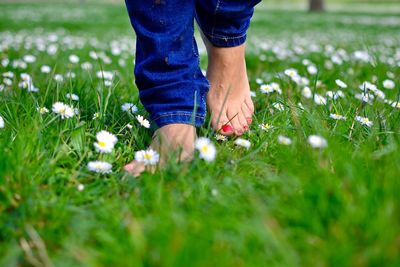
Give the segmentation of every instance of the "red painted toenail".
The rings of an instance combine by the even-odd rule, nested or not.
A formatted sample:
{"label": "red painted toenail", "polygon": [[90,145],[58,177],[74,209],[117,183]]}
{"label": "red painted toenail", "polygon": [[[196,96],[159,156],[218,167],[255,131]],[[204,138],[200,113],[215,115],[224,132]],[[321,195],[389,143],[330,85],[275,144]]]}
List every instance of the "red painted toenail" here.
{"label": "red painted toenail", "polygon": [[247,129],[248,129],[248,125],[247,127],[246,125],[242,128]]}
{"label": "red painted toenail", "polygon": [[252,119],[251,118],[247,118],[247,123],[250,124],[252,123]]}
{"label": "red painted toenail", "polygon": [[222,131],[226,133],[232,132],[233,130],[233,128],[229,125],[223,125],[222,127]]}

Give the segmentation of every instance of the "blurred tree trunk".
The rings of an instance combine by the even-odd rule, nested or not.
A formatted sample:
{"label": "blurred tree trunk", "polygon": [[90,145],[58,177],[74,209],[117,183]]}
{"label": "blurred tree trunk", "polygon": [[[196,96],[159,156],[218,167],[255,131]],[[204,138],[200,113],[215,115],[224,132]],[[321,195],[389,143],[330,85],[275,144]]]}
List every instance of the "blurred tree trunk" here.
{"label": "blurred tree trunk", "polygon": [[309,10],[313,12],[320,12],[324,11],[324,0],[309,0]]}

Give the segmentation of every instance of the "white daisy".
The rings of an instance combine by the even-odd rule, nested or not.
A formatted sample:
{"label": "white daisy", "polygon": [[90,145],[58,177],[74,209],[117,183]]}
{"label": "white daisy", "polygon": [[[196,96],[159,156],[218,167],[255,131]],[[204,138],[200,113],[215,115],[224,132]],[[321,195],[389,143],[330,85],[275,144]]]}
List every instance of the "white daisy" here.
{"label": "white daisy", "polygon": [[260,90],[263,94],[267,94],[272,93],[274,92],[274,88],[269,84],[263,84],[260,86]]}
{"label": "white daisy", "polygon": [[3,118],[4,117],[0,116],[0,129],[5,127],[5,123]]}
{"label": "white daisy", "polygon": [[292,140],[288,137],[281,135],[279,135],[278,138],[278,143],[285,145],[290,145],[292,144]]}
{"label": "white daisy", "polygon": [[371,121],[366,117],[356,116],[355,120],[359,122],[363,125],[370,127],[373,125],[373,122]]}
{"label": "white daisy", "polygon": [[276,102],[272,104],[274,108],[275,108],[280,111],[283,111],[285,109],[283,104]]}
{"label": "white daisy", "polygon": [[70,106],[61,102],[57,102],[53,104],[52,109],[53,112],[61,116],[62,119],[69,118],[73,117],[75,114],[74,109]]}
{"label": "white daisy", "polygon": [[121,107],[122,110],[129,113],[129,112],[132,113],[136,113],[138,110],[137,106],[135,104],[131,103],[124,103]]}
{"label": "white daisy", "polygon": [[335,81],[338,86],[344,89],[348,87],[346,83],[345,83],[339,79],[338,79]]}
{"label": "white daisy", "polygon": [[147,150],[143,150],[135,152],[135,159],[137,162],[141,162],[144,163],[145,166],[150,165],[156,165],[159,161],[159,154],[151,148]]}
{"label": "white daisy", "polygon": [[99,112],[97,112],[93,114],[92,120],[94,120],[100,117],[100,116]]}
{"label": "white daisy", "polygon": [[263,123],[259,125],[260,129],[265,130],[263,131],[267,131],[273,128],[273,126],[267,123]]}
{"label": "white daisy", "polygon": [[104,174],[109,173],[112,171],[112,166],[110,163],[102,161],[92,161],[88,163],[87,168],[91,171],[98,173]]}
{"label": "white daisy", "polygon": [[42,73],[50,73],[51,72],[51,68],[49,66],[45,65],[43,65],[40,70],[41,70]]}
{"label": "white daisy", "polygon": [[49,112],[49,110],[45,107],[38,107],[37,110],[40,114],[44,114]]}
{"label": "white daisy", "polygon": [[247,149],[249,149],[251,145],[251,142],[245,139],[241,138],[237,138],[234,142],[234,144],[238,145],[239,146],[243,147]]}
{"label": "white daisy", "polygon": [[323,148],[327,146],[327,141],[323,137],[316,135],[310,135],[308,138],[308,143],[314,148]]}
{"label": "white daisy", "polygon": [[216,149],[214,145],[210,140],[210,139],[203,137],[199,137],[195,142],[195,148],[199,151],[200,155],[200,158],[204,159],[206,161],[210,162],[214,160],[216,156]]}
{"label": "white daisy", "polygon": [[104,153],[108,153],[112,152],[113,149],[118,140],[116,136],[113,134],[103,130],[99,132],[96,135],[97,142],[94,143],[95,148],[97,152]]}
{"label": "white daisy", "polygon": [[318,72],[318,70],[316,66],[315,65],[311,65],[307,67],[307,70],[309,74],[314,75]]}
{"label": "white daisy", "polygon": [[83,184],[78,184],[77,189],[79,191],[83,191],[85,187]]}
{"label": "white daisy", "polygon": [[69,57],[69,61],[74,64],[78,63],[79,61],[79,57],[76,55],[70,55]]}
{"label": "white daisy", "polygon": [[384,81],[383,82],[383,86],[386,90],[387,89],[391,90],[395,88],[395,84],[394,81],[388,79]]}
{"label": "white daisy", "polygon": [[67,93],[66,96],[66,98],[70,99],[74,101],[78,101],[79,100],[79,96],[75,94]]}
{"label": "white daisy", "polygon": [[85,62],[81,64],[81,68],[84,70],[91,70],[93,67],[91,63],[89,62]]}
{"label": "white daisy", "polygon": [[336,120],[346,120],[346,117],[342,115],[338,114],[332,114],[334,113],[330,114],[330,118]]}
{"label": "white daisy", "polygon": [[318,94],[315,94],[314,97],[314,102],[318,105],[326,105],[327,101],[326,102],[326,98]]}
{"label": "white daisy", "polygon": [[310,88],[308,87],[304,87],[302,91],[302,95],[306,98],[308,99],[312,98],[312,92]]}
{"label": "white daisy", "polygon": [[225,135],[217,134],[216,133],[215,138],[217,141],[226,141],[227,139],[227,137]]}
{"label": "white daisy", "polygon": [[139,123],[144,127],[146,128],[150,128],[150,122],[142,116],[141,115],[137,115],[136,118]]}
{"label": "white daisy", "polygon": [[36,61],[36,57],[32,55],[25,55],[23,58],[24,61],[28,63],[34,63]]}

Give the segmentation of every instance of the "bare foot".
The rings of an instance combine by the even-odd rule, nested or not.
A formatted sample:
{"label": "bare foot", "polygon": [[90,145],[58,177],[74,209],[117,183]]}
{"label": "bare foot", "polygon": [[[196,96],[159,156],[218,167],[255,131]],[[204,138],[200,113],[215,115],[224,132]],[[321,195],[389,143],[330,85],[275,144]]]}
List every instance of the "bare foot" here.
{"label": "bare foot", "polygon": [[[196,138],[196,131],[194,126],[186,124],[170,124],[160,128],[154,133],[153,140],[150,147],[156,151],[160,154],[160,159],[159,166],[163,167],[171,155],[175,155],[178,161],[188,161],[192,159],[194,151],[194,142]],[[146,170],[144,163],[138,162],[135,160],[124,166],[124,169],[131,174],[136,177]],[[154,171],[155,167],[150,170]]]}
{"label": "bare foot", "polygon": [[214,129],[225,135],[230,135],[234,134],[238,136],[242,135],[248,128],[252,121],[252,116],[254,112],[254,106],[250,94],[250,88],[247,75],[245,57],[245,45],[228,48],[221,48],[213,46],[206,38],[203,38],[207,48],[208,56],[208,62],[207,77],[210,82],[211,87],[207,97],[207,103],[211,116],[211,124]]}

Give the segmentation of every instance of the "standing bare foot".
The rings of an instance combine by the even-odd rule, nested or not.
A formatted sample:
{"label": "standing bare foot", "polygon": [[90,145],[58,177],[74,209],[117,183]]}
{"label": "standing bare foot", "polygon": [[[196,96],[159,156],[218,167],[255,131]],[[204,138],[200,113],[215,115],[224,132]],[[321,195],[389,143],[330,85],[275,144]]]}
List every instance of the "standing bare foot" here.
{"label": "standing bare foot", "polygon": [[207,96],[207,102],[208,108],[211,114],[211,124],[214,129],[222,134],[227,135],[234,134],[238,136],[242,135],[248,128],[252,121],[252,116],[254,112],[254,106],[250,94],[250,88],[246,70],[245,53],[245,44],[236,47],[222,48],[213,46],[204,36],[203,39],[206,45],[208,54],[208,62],[207,77],[211,86]]}
{"label": "standing bare foot", "polygon": [[[196,137],[196,131],[194,126],[186,124],[170,124],[160,128],[154,133],[153,140],[150,147],[156,151],[160,154],[160,160],[159,165],[163,166],[171,155],[174,154],[179,161],[187,161],[192,159],[194,151],[194,144]],[[125,170],[136,177],[146,170],[144,163],[138,162],[135,160],[124,166]]]}

